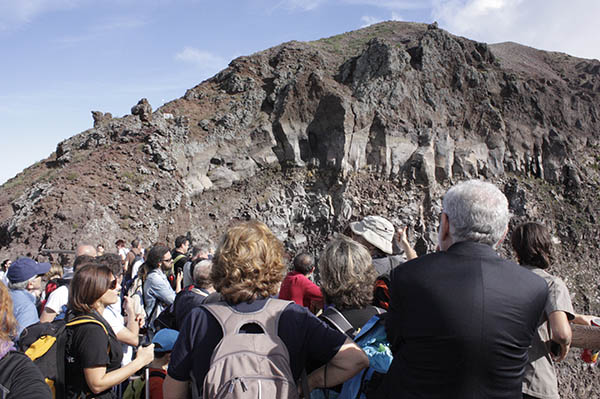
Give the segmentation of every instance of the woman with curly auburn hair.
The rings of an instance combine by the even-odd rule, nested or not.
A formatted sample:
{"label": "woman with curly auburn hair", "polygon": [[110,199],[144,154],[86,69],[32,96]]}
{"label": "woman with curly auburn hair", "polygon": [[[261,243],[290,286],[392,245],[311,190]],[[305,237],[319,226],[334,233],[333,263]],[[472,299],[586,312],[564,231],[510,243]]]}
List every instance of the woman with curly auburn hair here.
{"label": "woman with curly auburn hair", "polygon": [[52,394],[39,369],[27,356],[22,353],[15,351],[17,350],[12,339],[17,330],[17,322],[13,314],[13,303],[8,288],[0,281],[0,397],[7,399],[15,399],[26,398],[43,399],[50,398]]}
{"label": "woman with curly auburn hair", "polygon": [[283,261],[284,251],[282,244],[264,223],[252,221],[232,227],[225,234],[214,256],[211,277],[214,287],[229,304],[237,304],[241,302],[251,302],[260,297],[265,298],[276,294],[284,275],[285,265]]}
{"label": "woman with curly auburn hair", "polygon": [[[329,243],[321,254],[319,265],[321,280],[321,289],[324,295],[326,305],[333,305],[324,311],[321,318],[331,325],[339,329],[351,337],[375,314],[383,313],[384,310],[371,305],[373,298],[373,289],[377,274],[372,264],[372,258],[369,252],[363,245],[344,235],[340,234]],[[346,321],[345,325],[340,325],[340,317],[342,322]]]}
{"label": "woman with curly auburn hair", "polygon": [[[256,387],[266,397],[297,397],[297,384],[302,371],[307,363],[321,366],[309,375],[307,381],[309,391],[318,387],[334,386],[350,378],[369,364],[367,356],[348,337],[319,320],[307,309],[292,302],[271,298],[277,291],[284,274],[283,245],[265,224],[257,221],[250,221],[236,225],[227,231],[221,241],[215,254],[211,277],[215,289],[220,292],[225,301],[205,304],[192,310],[180,328],[180,334],[173,350],[163,391],[166,399],[188,397],[190,380],[197,394],[207,387],[204,397],[213,397],[215,392],[210,389],[216,382],[210,378],[211,360],[214,351],[221,352],[232,335],[232,331],[224,338],[223,323],[227,320],[242,318],[236,325],[235,334],[248,334],[248,349],[261,347],[250,344],[257,334],[268,334],[278,345],[283,345],[289,355],[289,364],[262,361],[266,366],[255,375],[261,376],[276,365],[281,367],[289,391],[276,390],[268,394],[260,379],[238,376],[223,388],[232,390],[243,389],[249,397]],[[226,363],[219,363],[219,370],[227,370]],[[263,326],[272,326],[272,331]],[[273,336],[276,330],[278,339]],[[275,323],[265,321],[274,319]]]}

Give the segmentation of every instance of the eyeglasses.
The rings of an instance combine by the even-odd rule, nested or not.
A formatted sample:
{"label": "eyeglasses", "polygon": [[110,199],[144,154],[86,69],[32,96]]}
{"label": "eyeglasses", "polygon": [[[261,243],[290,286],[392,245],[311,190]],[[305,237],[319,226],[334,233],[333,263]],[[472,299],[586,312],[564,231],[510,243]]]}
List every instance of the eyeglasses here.
{"label": "eyeglasses", "polygon": [[171,258],[167,259],[165,259],[161,260],[165,263],[169,263],[172,262],[173,259]]}
{"label": "eyeglasses", "polygon": [[118,283],[118,279],[115,278],[115,279],[111,281],[108,288],[112,290],[116,289]]}

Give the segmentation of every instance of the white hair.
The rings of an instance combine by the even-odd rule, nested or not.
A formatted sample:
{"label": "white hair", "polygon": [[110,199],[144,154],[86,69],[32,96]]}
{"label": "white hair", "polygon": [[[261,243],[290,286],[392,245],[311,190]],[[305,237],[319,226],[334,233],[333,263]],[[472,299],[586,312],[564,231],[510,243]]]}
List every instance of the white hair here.
{"label": "white hair", "polygon": [[13,282],[8,281],[8,283],[7,287],[11,290],[26,290],[29,283],[30,282],[37,278],[37,275],[33,276],[27,280],[20,282],[13,283]]}
{"label": "white hair", "polygon": [[501,241],[507,229],[511,215],[508,208],[508,201],[506,197],[495,185],[479,180],[468,180],[452,187],[448,190],[443,199],[443,211],[448,217],[450,224],[450,233],[453,242],[472,241],[487,244],[494,247]]}
{"label": "white hair", "polygon": [[213,264],[212,260],[203,260],[194,265],[192,264],[193,269],[193,273],[194,285],[200,288],[208,288],[211,284],[210,279],[210,275],[212,268]]}

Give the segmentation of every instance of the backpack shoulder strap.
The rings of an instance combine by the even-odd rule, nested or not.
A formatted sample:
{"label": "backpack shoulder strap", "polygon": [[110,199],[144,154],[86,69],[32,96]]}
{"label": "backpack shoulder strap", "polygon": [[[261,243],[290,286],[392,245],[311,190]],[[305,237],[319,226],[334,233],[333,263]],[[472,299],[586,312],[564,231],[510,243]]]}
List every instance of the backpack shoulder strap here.
{"label": "backpack shoulder strap", "polygon": [[383,309],[379,307],[372,305],[371,306],[376,312],[378,314],[386,313],[387,312]]}
{"label": "backpack shoulder strap", "polygon": [[341,312],[334,307],[329,307],[323,312],[321,316],[329,322],[341,332],[348,335],[348,331],[354,331],[354,328],[343,315]]}
{"label": "backpack shoulder strap", "polygon": [[101,326],[106,334],[109,335],[109,333],[105,325],[101,322],[92,317],[88,316],[79,316],[66,323],[66,327],[76,326],[82,324],[93,323]]}
{"label": "backpack shoulder strap", "polygon": [[279,320],[282,311],[291,303],[291,301],[269,298],[265,304],[259,311],[243,313],[235,310],[225,302],[219,302],[201,305],[211,313],[219,323],[223,330],[223,336],[238,333],[243,325],[254,323],[262,327],[266,334],[277,337]]}
{"label": "backpack shoulder strap", "polygon": [[376,326],[378,325],[382,325],[381,322],[381,318],[379,314],[375,314],[377,315],[374,315],[363,325],[358,333],[355,338],[355,342],[357,342],[365,335],[369,332]]}
{"label": "backpack shoulder strap", "polygon": [[174,264],[176,263],[185,256],[184,254],[180,254],[178,255],[174,258],[172,263]]}
{"label": "backpack shoulder strap", "polygon": [[193,287],[189,290],[192,292],[194,292],[194,293],[204,297],[208,297],[209,294],[194,286],[191,286]]}

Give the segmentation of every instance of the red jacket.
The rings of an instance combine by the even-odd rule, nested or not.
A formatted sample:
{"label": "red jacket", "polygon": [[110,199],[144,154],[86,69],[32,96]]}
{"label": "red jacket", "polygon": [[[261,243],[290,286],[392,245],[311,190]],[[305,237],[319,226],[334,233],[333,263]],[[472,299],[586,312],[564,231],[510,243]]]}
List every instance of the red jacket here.
{"label": "red jacket", "polygon": [[323,297],[319,287],[302,274],[296,271],[290,271],[282,282],[279,294],[279,299],[292,300],[299,305],[310,308],[312,303],[322,303]]}

